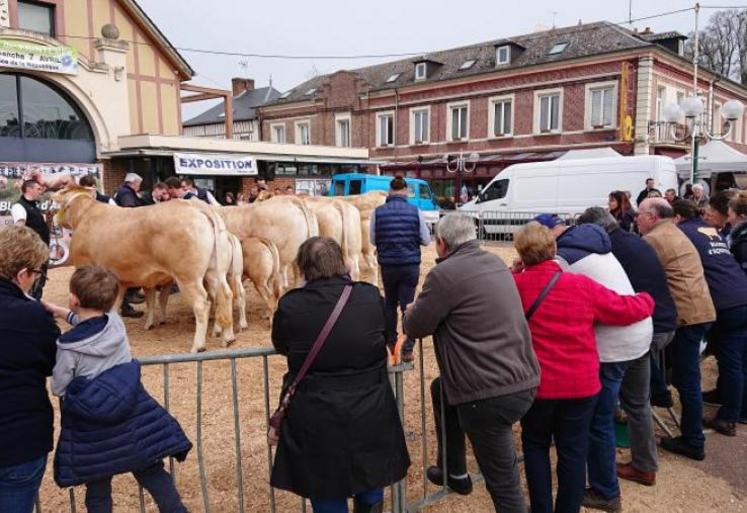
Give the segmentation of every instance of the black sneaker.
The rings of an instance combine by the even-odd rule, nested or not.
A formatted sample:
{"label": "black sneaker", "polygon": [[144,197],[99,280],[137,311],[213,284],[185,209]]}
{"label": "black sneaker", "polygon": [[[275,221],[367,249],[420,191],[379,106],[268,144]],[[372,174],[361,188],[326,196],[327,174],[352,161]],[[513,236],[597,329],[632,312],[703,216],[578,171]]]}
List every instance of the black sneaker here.
{"label": "black sneaker", "polygon": [[671,392],[668,390],[664,393],[652,395],[650,401],[651,405],[658,407],[667,408],[672,408],[674,405],[673,398]]}
{"label": "black sneaker", "polygon": [[712,405],[722,405],[722,400],[718,389],[712,389],[714,390],[707,391],[702,393],[702,398],[703,402]]}
{"label": "black sneaker", "polygon": [[122,306],[121,311],[121,316],[129,318],[139,318],[143,316],[144,312],[136,310],[130,305],[127,304]]}
{"label": "black sneaker", "polygon": [[[449,476],[447,485],[453,491],[461,495],[469,495],[473,489],[473,485],[470,477],[460,478],[456,479]],[[441,468],[437,466],[430,466],[427,470],[427,477],[432,484],[439,486],[443,486],[443,472]]]}
{"label": "black sneaker", "polygon": [[598,492],[592,488],[587,488],[584,493],[582,505],[587,508],[600,510],[615,513],[622,511],[621,498],[619,495],[616,497],[609,499],[605,498]]}
{"label": "black sneaker", "polygon": [[701,461],[705,459],[705,455],[704,448],[695,447],[685,441],[683,437],[672,438],[666,437],[661,439],[661,447],[666,450],[673,453],[679,454],[694,460]]}

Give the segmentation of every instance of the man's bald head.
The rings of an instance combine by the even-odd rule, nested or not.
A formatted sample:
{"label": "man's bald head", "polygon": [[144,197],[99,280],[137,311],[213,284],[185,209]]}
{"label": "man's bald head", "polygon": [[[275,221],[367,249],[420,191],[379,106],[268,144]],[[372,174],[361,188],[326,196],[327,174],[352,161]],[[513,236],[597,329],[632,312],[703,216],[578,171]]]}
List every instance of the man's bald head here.
{"label": "man's bald head", "polygon": [[674,212],[670,204],[663,198],[647,198],[640,204],[636,221],[640,231],[643,235],[649,232],[662,221],[674,219]]}

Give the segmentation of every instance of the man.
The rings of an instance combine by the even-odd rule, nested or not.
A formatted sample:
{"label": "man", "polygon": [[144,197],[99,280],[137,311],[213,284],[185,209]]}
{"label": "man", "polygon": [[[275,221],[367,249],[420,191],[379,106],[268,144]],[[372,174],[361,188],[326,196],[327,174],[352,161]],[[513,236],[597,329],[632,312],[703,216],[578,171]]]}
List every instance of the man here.
{"label": "man", "polygon": [[[385,204],[377,208],[370,219],[370,243],[376,246],[385,294],[386,338],[390,348],[396,349],[397,335],[397,312],[398,306],[404,314],[407,306],[413,301],[420,274],[421,253],[420,246],[427,246],[431,241],[429,229],[419,209],[407,201],[408,193],[407,183],[403,177],[396,177],[390,181],[390,190]],[[407,338],[401,348],[403,361],[412,361],[415,342],[413,338]]]}
{"label": "man", "polygon": [[[22,195],[18,202],[11,207],[11,214],[14,225],[24,225],[36,232],[45,244],[49,247],[50,239],[50,231],[46,221],[45,216],[39,206],[38,200],[44,192],[44,188],[41,184],[34,180],[27,180],[22,183],[21,191]],[[32,297],[38,300],[42,297],[43,291],[47,278],[46,273],[49,265],[45,262],[41,267],[41,272],[31,288],[29,292]]]}
{"label": "man", "polygon": [[655,183],[654,178],[648,178],[645,182],[645,188],[639,194],[636,201],[636,205],[640,206],[643,201],[648,198],[650,192],[655,191],[661,196],[660,192],[654,187]]}
{"label": "man", "polygon": [[652,198],[644,201],[639,209],[637,223],[644,240],[653,247],[666,273],[668,285],[678,313],[677,328],[671,345],[673,382],[679,393],[682,406],[681,437],[663,438],[661,444],[663,449],[697,460],[704,460],[703,407],[701,394],[699,361],[701,340],[716,317],[715,309],[711,298],[698,251],[687,237],[674,223],[674,210],[663,198]]}
{"label": "man", "polygon": [[[446,482],[462,493],[469,493],[471,487],[464,459],[464,432],[469,438],[496,510],[507,513],[526,513],[526,505],[520,489],[518,465],[511,426],[529,410],[539,381],[539,365],[533,351],[520,297],[511,273],[500,258],[482,250],[477,240],[473,218],[460,214],[449,214],[439,221],[436,232],[437,265],[427,275],[422,291],[415,302],[408,307],[403,322],[405,332],[413,339],[432,335],[441,377],[432,389],[443,390],[449,454]],[[430,481],[443,483],[444,477],[438,467],[430,467],[427,474]],[[434,410],[435,417],[439,420],[440,412]],[[457,446],[462,454],[454,451]]]}
{"label": "man", "polygon": [[259,198],[260,190],[258,186],[254,185],[250,189],[248,194],[247,201],[250,204],[254,203]]}
{"label": "man", "polygon": [[181,186],[183,190],[182,199],[188,199],[195,197],[209,204],[216,206],[220,206],[220,204],[214,196],[209,190],[201,188],[195,186],[193,179],[188,177],[185,177],[180,180]]}
{"label": "man", "polygon": [[[639,364],[635,369],[639,368],[641,358],[648,354],[653,334],[653,325],[650,317],[642,321],[625,327],[597,326],[595,330],[600,360],[600,378],[602,389],[599,394],[590,428],[590,444],[587,462],[589,487],[584,494],[583,505],[588,508],[616,511],[621,509],[620,488],[616,472],[616,448],[614,419],[617,402],[625,375],[635,363]],[[558,261],[565,270],[585,275],[619,294],[632,295],[634,290],[624,269],[612,253],[610,238],[600,226],[589,224],[583,224],[570,228],[560,224],[551,228],[556,235]],[[636,389],[630,401],[636,404],[640,401],[641,389]],[[547,215],[534,218],[542,225]]]}
{"label": "man", "polygon": [[708,204],[709,200],[708,194],[707,196],[703,185],[699,183],[697,183],[692,186],[692,195],[693,193],[692,201],[701,209],[705,209]]}
{"label": "man", "polygon": [[733,257],[726,242],[720,237],[715,227],[710,226],[700,217],[697,205],[690,201],[680,200],[673,205],[677,225],[697,249],[702,263],[704,274],[716,312],[716,320],[709,334],[710,342],[715,345],[719,371],[718,389],[722,406],[715,417],[705,423],[716,431],[727,436],[736,436],[736,424],[739,420],[743,402],[744,382],[743,363],[747,341],[747,276]]}
{"label": "man", "polygon": [[677,195],[677,191],[674,189],[670,188],[665,191],[665,198],[670,205],[675,201],[679,199]]}
{"label": "man", "polygon": [[169,201],[171,197],[168,186],[163,182],[158,182],[153,186],[153,190],[151,194],[152,199],[154,204]]}
{"label": "man", "polygon": [[615,219],[602,207],[590,207],[579,217],[578,222],[600,225],[609,235],[613,254],[623,267],[635,292],[646,292],[654,298],[656,306],[652,317],[653,325],[653,334],[650,351],[631,363],[623,378],[620,395],[622,407],[628,416],[632,462],[627,464],[617,464],[617,477],[650,486],[654,485],[658,466],[657,452],[649,403],[652,380],[663,385],[664,398],[660,395],[651,395],[651,402],[663,402],[662,406],[671,407],[671,397],[659,372],[656,357],[672,341],[676,324],[676,309],[667,285],[664,270],[656,254],[648,244],[635,234],[622,230]]}
{"label": "man", "polygon": [[101,193],[98,189],[94,175],[83,175],[79,180],[79,185],[86,188],[91,191],[92,196],[99,202],[111,205],[116,205],[116,202],[110,197]]}
{"label": "man", "polygon": [[[178,177],[174,176],[167,178],[164,182],[167,188],[169,199],[189,199],[184,197],[189,193],[184,188],[181,182]],[[195,196],[190,193],[190,198]]]}
{"label": "man", "polygon": [[[146,204],[139,192],[143,181],[142,177],[135,173],[128,173],[125,177],[124,182],[115,193],[114,200],[118,206],[128,208],[135,208],[143,206]],[[139,288],[129,288],[126,293],[122,303],[121,312],[122,317],[138,318],[143,316],[144,313],[133,308],[131,303],[142,303],[144,299],[139,293]]]}
{"label": "man", "polygon": [[296,194],[295,192],[295,188],[294,187],[289,185],[289,186],[286,187],[285,191],[285,195],[287,195],[292,196]]}

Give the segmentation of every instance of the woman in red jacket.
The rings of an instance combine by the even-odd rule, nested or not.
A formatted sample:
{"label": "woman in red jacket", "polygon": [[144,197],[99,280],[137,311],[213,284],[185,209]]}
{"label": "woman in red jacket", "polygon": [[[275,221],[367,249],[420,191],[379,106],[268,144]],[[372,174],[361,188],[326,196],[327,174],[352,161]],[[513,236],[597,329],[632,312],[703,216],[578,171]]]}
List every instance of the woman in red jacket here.
{"label": "woman in red jacket", "polygon": [[[646,293],[629,296],[621,296],[583,275],[564,273],[555,261],[556,243],[550,230],[536,222],[531,222],[515,236],[514,244],[523,265],[523,271],[514,275],[532,336],[532,343],[541,367],[541,381],[533,405],[521,421],[522,440],[532,513],[578,513],[583,498],[590,423],[600,385],[598,356],[593,324],[628,325],[650,316],[654,306],[654,300]],[[558,488],[556,503],[553,509],[551,472],[549,450],[552,440],[556,441]]]}

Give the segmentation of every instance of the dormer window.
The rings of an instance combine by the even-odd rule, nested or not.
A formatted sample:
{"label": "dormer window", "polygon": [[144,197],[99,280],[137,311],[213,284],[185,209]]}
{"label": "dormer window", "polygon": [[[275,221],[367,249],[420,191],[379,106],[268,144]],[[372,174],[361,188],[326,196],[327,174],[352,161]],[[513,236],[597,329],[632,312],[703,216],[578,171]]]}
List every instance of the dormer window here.
{"label": "dormer window", "polygon": [[305,92],[305,96],[309,96],[313,95],[316,91],[316,88],[311,88]]}
{"label": "dormer window", "polygon": [[505,46],[500,46],[496,48],[496,65],[505,65],[510,63],[510,49],[508,45],[503,45]]}
{"label": "dormer window", "polygon": [[421,62],[416,64],[415,69],[415,80],[422,80],[426,79],[427,73],[427,63],[425,62]]}
{"label": "dormer window", "polygon": [[391,83],[396,81],[400,77],[401,73],[397,73],[391,75],[387,78],[386,83]]}
{"label": "dormer window", "polygon": [[549,51],[549,55],[554,55],[561,54],[567,47],[569,43],[567,42],[559,42],[554,45]]}
{"label": "dormer window", "polygon": [[285,99],[289,97],[293,91],[294,90],[289,90],[285,92],[280,96],[281,99]]}
{"label": "dormer window", "polygon": [[476,64],[476,59],[471,59],[466,61],[461,65],[459,69],[462,70],[467,70],[474,66],[475,62]]}

